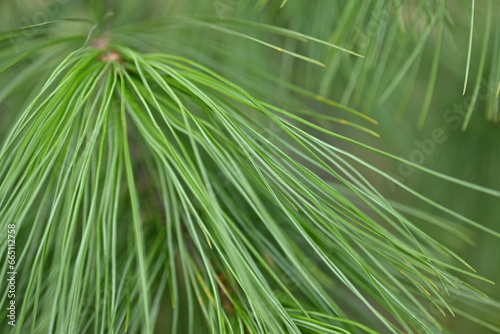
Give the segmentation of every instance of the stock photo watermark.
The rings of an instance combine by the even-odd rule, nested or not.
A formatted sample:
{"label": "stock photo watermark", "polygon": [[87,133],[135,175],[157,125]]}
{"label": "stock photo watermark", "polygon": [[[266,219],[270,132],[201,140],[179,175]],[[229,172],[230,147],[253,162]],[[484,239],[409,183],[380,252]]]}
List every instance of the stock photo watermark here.
{"label": "stock photo watermark", "polygon": [[[62,13],[62,7],[70,2],[70,0],[57,0],[53,1],[39,0],[32,5],[40,8],[31,14],[23,16],[21,20],[23,26],[31,26],[51,21],[60,14]],[[12,47],[17,49],[22,41],[27,41],[31,39],[38,33],[39,29],[34,29],[23,30],[19,36],[10,40]]]}
{"label": "stock photo watermark", "polygon": [[7,285],[7,308],[6,306],[8,323],[11,327],[16,325],[16,277],[17,273],[16,268],[16,240],[17,230],[15,224],[7,224],[7,263],[8,263],[6,277]]}
{"label": "stock photo watermark", "polygon": [[[414,164],[422,166],[437,150],[437,148],[448,140],[449,136],[449,132],[459,130],[464,120],[466,119],[468,111],[473,103],[472,112],[478,108],[478,102],[486,100],[490,94],[496,93],[496,83],[486,81],[484,78],[481,83],[484,93],[478,95],[475,101],[472,96],[468,96],[463,99],[462,103],[456,103],[451,107],[445,110],[442,115],[442,119],[446,126],[433,128],[428,137],[423,139],[415,139],[414,144],[415,148],[407,155],[406,159]],[[399,182],[403,183],[416,172],[417,168],[402,162],[397,165],[397,175],[390,173],[392,177]],[[396,191],[396,184],[388,179],[387,181],[392,192]]]}
{"label": "stock photo watermark", "polygon": [[213,2],[214,9],[218,17],[222,19],[227,15],[233,12],[239,5],[243,3],[243,0],[217,0]]}

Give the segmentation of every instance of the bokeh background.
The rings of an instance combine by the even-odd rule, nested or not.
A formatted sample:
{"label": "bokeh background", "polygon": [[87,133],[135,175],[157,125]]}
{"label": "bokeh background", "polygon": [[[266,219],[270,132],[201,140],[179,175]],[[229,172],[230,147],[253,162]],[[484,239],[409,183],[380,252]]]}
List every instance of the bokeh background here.
{"label": "bokeh background", "polygon": [[[289,0],[282,9],[278,0],[137,1],[133,0],[102,1],[100,12],[90,14],[84,1],[60,0],[8,0],[0,2],[0,30],[4,30],[59,19],[111,15],[108,25],[118,27],[147,19],[172,19],[188,16],[210,16],[216,19],[242,19],[289,28],[352,50],[364,56],[359,58],[340,51],[253,29],[253,33],[287,49],[321,61],[325,66],[318,66],[234,36],[222,35],[216,31],[177,24],[155,30],[145,24],[141,33],[155,43],[135,46],[145,51],[164,50],[187,56],[204,64],[263,99],[284,108],[292,106],[321,115],[336,117],[365,126],[380,136],[375,136],[340,123],[322,122],[323,126],[439,172],[493,189],[500,189],[500,126],[498,89],[500,84],[500,2],[496,0],[477,0],[473,11],[472,2],[463,0],[400,0]],[[459,224],[385,180],[359,167],[389,199],[436,217],[469,238],[467,242],[444,230],[421,220],[421,228],[455,251],[471,264],[479,274],[497,283],[493,286],[479,281],[470,281],[492,297],[492,301],[500,301],[500,241],[480,230]],[[403,183],[461,214],[495,231],[500,231],[500,199],[458,186],[343,142],[335,142],[390,174]],[[0,137],[5,136],[16,117],[60,60],[52,56],[37,63],[43,52],[24,62],[22,66],[39,66],[40,80],[35,82],[25,80],[12,71],[0,75],[0,84],[5,88],[0,96]],[[441,319],[456,333],[496,333],[495,329],[487,329],[458,315]],[[326,98],[370,116],[377,121],[378,126],[353,117],[331,103],[325,103]],[[480,311],[490,322],[500,326],[500,316],[486,308]],[[76,31],[87,31],[90,25],[82,23],[71,26]],[[63,35],[69,33],[67,26],[63,29],[56,26],[51,33]],[[9,93],[20,89],[26,93],[23,98]],[[18,45],[32,42],[28,33]],[[457,299],[450,302],[467,305],[469,301]],[[119,37],[126,43],[128,34],[126,30]],[[474,21],[470,50],[471,14]],[[466,73],[468,73],[467,88],[463,95]],[[296,87],[303,89],[307,94],[299,94]]]}

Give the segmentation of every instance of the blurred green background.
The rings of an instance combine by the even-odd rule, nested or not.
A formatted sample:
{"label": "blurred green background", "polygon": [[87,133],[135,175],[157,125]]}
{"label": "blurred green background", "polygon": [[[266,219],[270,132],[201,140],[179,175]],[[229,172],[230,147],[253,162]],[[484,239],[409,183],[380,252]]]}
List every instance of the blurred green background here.
{"label": "blurred green background", "polygon": [[[156,1],[102,1],[100,13],[89,13],[85,2],[65,0],[10,0],[0,2],[0,27],[2,31],[22,26],[63,18],[80,18],[95,15],[104,17],[111,11],[110,25],[118,27],[147,19],[165,18],[170,19],[181,16],[210,16],[221,19],[243,19],[289,28],[346,47],[366,57],[360,58],[335,50],[256,30],[251,31],[287,49],[320,60],[325,66],[317,66],[250,42],[204,29],[173,25],[167,30],[152,30],[147,26],[143,27],[145,36],[155,36],[154,46],[135,45],[144,51],[165,50],[197,60],[245,88],[256,96],[286,109],[290,105],[317,113],[345,119],[368,127],[381,137],[377,137],[341,124],[321,124],[338,132],[445,174],[490,188],[500,189],[500,151],[499,98],[496,94],[500,81],[500,1],[476,0],[467,88],[462,95],[467,68],[472,9],[472,1],[307,0],[289,0],[282,9],[278,0]],[[461,214],[496,231],[500,231],[500,199],[457,186],[372,154],[358,147],[336,142],[389,173],[403,183]],[[483,276],[500,284],[500,241],[486,233],[450,222],[454,228],[463,230],[474,242],[470,245],[440,229],[422,222],[422,228],[463,257]],[[22,88],[26,93],[24,100],[10,94],[7,88],[0,97],[0,132],[3,137],[16,118],[16,110],[22,110],[60,59],[47,59],[45,68],[40,68],[40,82],[30,82],[17,78],[15,72],[4,73],[0,78],[2,87]],[[396,185],[364,170],[379,190],[389,198],[438,216],[442,215],[399,189]],[[495,333],[460,316],[442,319],[456,333]],[[346,115],[342,110],[324,102],[324,98],[335,101],[372,117],[379,125],[374,125]],[[500,288],[476,281],[470,281],[500,302]],[[500,327],[500,314],[489,314],[490,310],[484,309],[485,318]],[[302,97],[290,83],[307,90],[313,98]],[[75,31],[87,31],[90,25],[83,23],[72,26]],[[56,27],[53,32],[62,35],[71,33]],[[118,36],[126,42],[127,33]],[[31,66],[29,59],[22,66]],[[457,299],[453,303],[468,303]]]}

